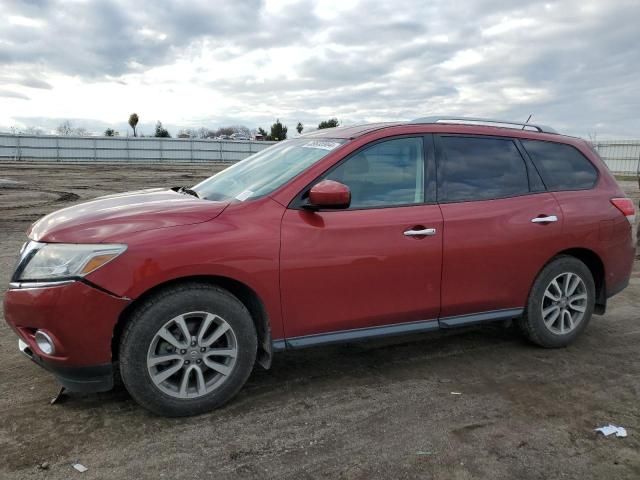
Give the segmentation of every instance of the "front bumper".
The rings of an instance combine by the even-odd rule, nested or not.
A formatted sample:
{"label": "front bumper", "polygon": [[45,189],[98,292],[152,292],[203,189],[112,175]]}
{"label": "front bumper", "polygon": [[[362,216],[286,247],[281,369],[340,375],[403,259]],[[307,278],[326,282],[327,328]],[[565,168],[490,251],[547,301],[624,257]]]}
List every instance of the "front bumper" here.
{"label": "front bumper", "polygon": [[[32,360],[55,375],[62,385],[73,391],[102,391],[110,389],[113,385],[112,358],[112,341],[114,329],[120,315],[131,300],[117,297],[79,281],[59,285],[35,288],[21,288],[11,289],[6,292],[4,300],[4,315],[7,322],[17,334],[20,340],[20,350]],[[49,355],[40,350],[33,336],[37,330],[43,330],[53,341],[56,350]]]}
{"label": "front bumper", "polygon": [[54,374],[58,382],[69,391],[80,392],[101,392],[111,390],[114,384],[113,367],[111,363],[101,365],[78,367],[66,367],[49,363],[43,360],[40,356],[36,355],[26,343],[22,339],[18,339],[18,344],[19,350],[26,356],[40,366]]}

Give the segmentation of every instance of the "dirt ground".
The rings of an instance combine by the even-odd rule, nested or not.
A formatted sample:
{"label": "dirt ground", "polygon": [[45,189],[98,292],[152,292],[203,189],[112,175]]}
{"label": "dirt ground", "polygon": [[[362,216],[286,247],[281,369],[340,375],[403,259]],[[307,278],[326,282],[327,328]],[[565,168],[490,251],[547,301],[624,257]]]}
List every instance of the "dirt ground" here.
{"label": "dirt ground", "polygon": [[[58,389],[53,377],[18,354],[17,339],[3,320],[0,327],[0,479],[250,478],[302,479],[306,478],[537,479],[640,479],[640,268],[636,268],[629,288],[611,300],[606,316],[594,317],[586,333],[570,348],[546,351],[528,344],[512,329],[490,326],[362,344],[310,349],[277,355],[271,371],[256,370],[237,398],[221,410],[195,418],[169,419],[155,417],[136,405],[123,390],[95,395],[72,395],[62,404],[48,404]],[[211,166],[23,166],[0,163],[0,284],[6,285],[28,224],[50,211],[103,194],[155,186],[191,185],[211,173]],[[628,428],[628,438],[602,438],[593,429],[611,422]],[[634,182],[622,182],[630,194],[639,197]],[[89,468],[82,475],[70,466],[76,461]]]}

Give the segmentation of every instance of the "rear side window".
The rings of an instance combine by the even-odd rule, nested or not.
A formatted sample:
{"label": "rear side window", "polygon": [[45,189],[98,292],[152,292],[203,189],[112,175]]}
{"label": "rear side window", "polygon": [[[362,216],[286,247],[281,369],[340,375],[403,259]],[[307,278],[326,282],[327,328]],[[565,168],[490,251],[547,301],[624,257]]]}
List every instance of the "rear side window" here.
{"label": "rear side window", "polygon": [[439,183],[438,196],[439,201],[462,201],[495,199],[525,194],[529,193],[528,177],[525,162],[512,139],[502,139],[475,137],[440,136],[441,154],[438,170]]}
{"label": "rear side window", "polygon": [[597,179],[597,171],[588,159],[573,146],[557,143],[532,140],[522,140],[523,145],[539,171],[548,190],[569,190],[588,189],[594,186]]}

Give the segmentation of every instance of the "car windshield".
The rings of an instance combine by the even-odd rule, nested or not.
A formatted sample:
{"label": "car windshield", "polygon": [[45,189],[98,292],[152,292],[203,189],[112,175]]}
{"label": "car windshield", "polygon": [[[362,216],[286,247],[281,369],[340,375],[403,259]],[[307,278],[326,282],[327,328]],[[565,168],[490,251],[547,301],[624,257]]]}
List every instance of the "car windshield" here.
{"label": "car windshield", "polygon": [[303,171],[345,142],[339,139],[324,139],[320,140],[304,139],[294,139],[280,142],[257,153],[247,158],[194,186],[193,188],[200,198],[211,200],[236,200],[243,201],[263,196],[270,193]]}

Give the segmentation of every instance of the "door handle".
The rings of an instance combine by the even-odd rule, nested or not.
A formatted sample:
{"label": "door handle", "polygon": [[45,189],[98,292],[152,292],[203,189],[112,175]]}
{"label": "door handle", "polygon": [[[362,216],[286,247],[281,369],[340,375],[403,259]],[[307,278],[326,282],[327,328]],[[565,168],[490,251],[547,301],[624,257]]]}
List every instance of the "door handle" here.
{"label": "door handle", "polygon": [[427,228],[425,229],[416,230],[412,229],[407,230],[402,233],[406,236],[432,236],[437,234],[435,233],[437,233],[435,228]]}
{"label": "door handle", "polygon": [[557,222],[559,218],[555,215],[550,215],[552,216],[546,216],[536,217],[532,219],[531,220],[532,223],[546,223]]}

